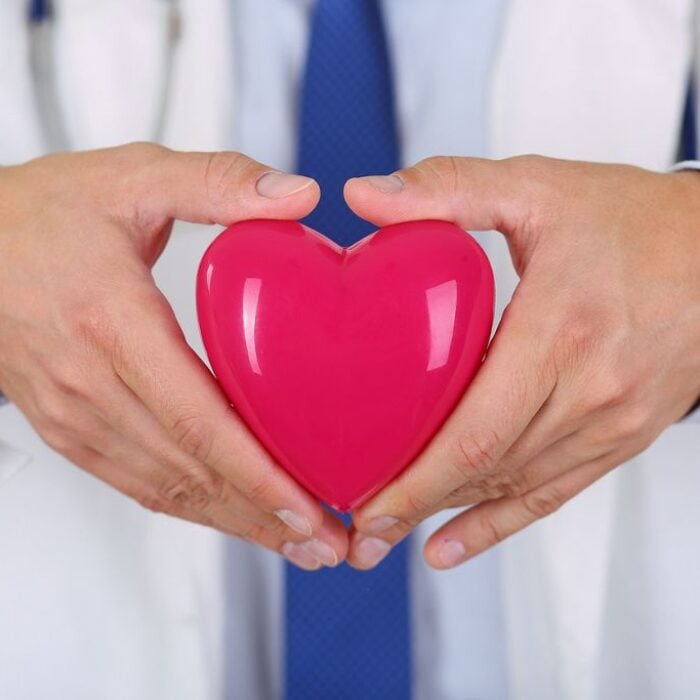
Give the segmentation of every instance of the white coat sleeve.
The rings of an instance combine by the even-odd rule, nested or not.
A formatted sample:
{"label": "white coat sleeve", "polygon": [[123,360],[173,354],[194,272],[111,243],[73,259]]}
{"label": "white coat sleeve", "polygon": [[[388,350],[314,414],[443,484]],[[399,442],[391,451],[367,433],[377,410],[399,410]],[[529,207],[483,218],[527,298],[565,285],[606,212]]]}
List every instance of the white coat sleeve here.
{"label": "white coat sleeve", "polygon": [[[676,172],[692,170],[700,172],[700,161],[694,160],[687,160],[679,163],[672,167],[670,171]],[[700,397],[699,400],[688,414],[682,419],[681,423],[700,423]],[[695,127],[698,129],[696,133],[700,134],[700,125]]]}
{"label": "white coat sleeve", "polygon": [[43,153],[45,148],[40,117],[35,97],[33,73],[31,62],[31,31],[28,19],[28,3],[24,0],[1,0],[0,5],[0,165],[8,165],[26,161]]}

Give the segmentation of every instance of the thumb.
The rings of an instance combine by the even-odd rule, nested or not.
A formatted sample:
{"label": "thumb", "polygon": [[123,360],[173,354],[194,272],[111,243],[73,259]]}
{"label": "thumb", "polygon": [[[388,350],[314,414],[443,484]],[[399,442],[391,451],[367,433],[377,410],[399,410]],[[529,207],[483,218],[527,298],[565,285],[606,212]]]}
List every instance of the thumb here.
{"label": "thumb", "polygon": [[464,229],[479,230],[498,230],[506,234],[517,228],[527,217],[526,169],[525,158],[517,158],[500,161],[472,158],[446,157],[433,157],[388,176],[373,176],[351,179],[346,183],[345,196],[347,203],[356,214],[380,226],[412,220],[437,219],[454,222]]}
{"label": "thumb", "polygon": [[228,225],[240,220],[259,218],[282,219],[298,219],[307,215],[318,203],[320,192],[318,184],[311,178],[280,172],[236,152],[178,152],[151,144],[134,144],[124,147],[122,163],[128,167],[128,196],[132,204],[131,210],[138,221],[153,221],[177,219],[197,223]]}

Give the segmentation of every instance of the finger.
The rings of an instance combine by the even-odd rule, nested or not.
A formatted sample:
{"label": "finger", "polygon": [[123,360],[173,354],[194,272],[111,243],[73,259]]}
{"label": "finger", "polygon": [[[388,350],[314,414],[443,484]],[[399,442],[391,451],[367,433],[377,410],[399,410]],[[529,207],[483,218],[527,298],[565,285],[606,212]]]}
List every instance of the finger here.
{"label": "finger", "polygon": [[515,498],[535,489],[576,468],[583,463],[588,463],[603,457],[612,451],[610,447],[601,445],[591,440],[586,431],[578,431],[563,438],[533,457],[532,460],[512,471],[497,471],[492,480],[477,486],[468,485],[456,491],[435,509],[435,512],[449,508],[472,505],[502,498]]}
{"label": "finger", "polygon": [[289,527],[283,522],[275,518],[268,522],[261,522],[259,517],[252,519],[240,513],[248,514],[250,505],[233,487],[225,486],[228,491],[214,499],[210,499],[208,489],[205,496],[196,498],[202,487],[195,487],[192,497],[192,487],[188,486],[186,499],[175,497],[157,485],[165,478],[170,483],[180,483],[183,477],[163,476],[160,466],[135,462],[127,469],[118,466],[126,462],[116,461],[93,450],[90,467],[95,475],[114,486],[153,512],[165,514],[217,529],[221,532],[274,551],[289,559],[295,565],[311,570],[324,566],[333,567],[344,561],[347,554],[347,535],[341,522],[329,513],[324,513],[323,521],[312,539]]}
{"label": "finger", "polygon": [[354,527],[368,536],[380,533],[389,542],[396,541],[430,514],[455,491],[482,483],[492,477],[501,459],[528,427],[555,388],[555,378],[546,362],[545,346],[535,322],[506,314],[484,364],[452,415],[425,450],[398,478],[354,514]]}
{"label": "finger", "polygon": [[[101,451],[115,463],[127,465],[131,473],[150,486],[161,500],[175,508],[183,507],[217,523],[231,531],[239,527],[242,520],[250,527],[259,526],[279,535],[284,541],[298,543],[309,542],[309,532],[296,530],[286,521],[263,510],[243,495],[237,488],[207,466],[180,452],[162,427],[125,385],[122,392],[112,392],[112,398],[123,410],[116,425],[129,429],[126,434],[137,440],[137,446],[117,431],[110,434],[105,429],[100,432],[94,429],[90,433],[96,439]],[[347,551],[347,535],[341,520],[324,514],[322,523],[314,535],[312,548],[321,556],[323,565],[335,565],[344,558]]]}
{"label": "finger", "polygon": [[514,229],[527,218],[530,204],[525,194],[524,182],[531,182],[531,178],[524,180],[523,161],[516,159],[497,161],[473,158],[437,157],[422,161],[416,165],[389,176],[373,176],[348,180],[345,189],[345,197],[348,204],[359,216],[380,225],[423,219],[437,219],[455,222],[465,229],[480,230],[499,230],[506,233]]}
{"label": "finger", "polygon": [[[54,448],[66,456],[75,445],[85,445],[106,458],[130,479],[141,485],[139,493],[147,493],[148,503],[158,504],[158,511],[197,514],[196,521],[205,524],[215,523],[217,528],[225,532],[241,532],[240,521],[277,533],[285,541],[298,543],[308,541],[310,532],[292,529],[287,519],[264,512],[215,472],[178,449],[161,425],[129,389],[113,374],[103,372],[91,378],[100,389],[96,396],[72,376],[62,393],[46,377],[39,383],[39,402],[30,402],[26,412],[35,425],[39,426]],[[337,518],[324,518],[313,542],[313,550],[322,554],[322,564],[331,565],[343,559],[347,550],[347,535],[343,525]],[[110,484],[116,476],[110,475]]]}
{"label": "finger", "polygon": [[[151,509],[177,514],[204,524],[214,523],[224,532],[239,531],[241,520],[251,526],[260,526],[278,534],[286,541],[301,542],[308,539],[308,533],[295,531],[280,519],[260,509],[214,471],[177,449],[167,433],[146,408],[116,376],[104,372],[96,383],[100,388],[99,396],[81,397],[82,391],[72,388],[73,394],[60,393],[48,380],[41,381],[40,402],[28,406],[28,417],[43,428],[41,432],[54,448],[66,455],[78,444],[104,457],[128,479],[139,484],[139,502],[146,497]],[[335,544],[339,556],[344,555],[346,535],[342,523],[325,523],[318,535]],[[109,483],[119,475],[109,474]]]}
{"label": "finger", "polygon": [[[104,458],[114,469],[118,469],[130,483],[139,485],[137,500],[151,509],[176,515],[208,525],[215,523],[223,532],[240,531],[240,522],[264,527],[288,539],[302,540],[304,536],[292,532],[278,519],[258,509],[220,476],[205,466],[183,455],[173,455],[167,441],[156,442],[153,435],[144,435],[142,431],[148,423],[148,416],[139,415],[147,412],[145,408],[126,396],[126,406],[133,416],[140,416],[144,422],[136,437],[140,444],[118,431],[94,411],[90,405],[65,397],[60,399],[70,420],[63,428],[63,440],[72,446],[81,445]],[[125,396],[119,396],[119,405],[124,406]],[[119,477],[110,473],[110,483]],[[161,426],[156,424],[158,432],[164,432]],[[106,390],[107,395],[114,397],[114,393]],[[68,447],[64,454],[73,449]]]}
{"label": "finger", "polygon": [[485,551],[537,521],[554,513],[565,503],[610,471],[619,461],[614,455],[608,454],[598,459],[584,464],[516,498],[506,498],[485,502],[458,515],[430,537],[424,548],[424,557],[430,566],[440,569],[452,568]]}
{"label": "finger", "polygon": [[[522,450],[516,450],[517,444],[506,454],[492,474],[480,484],[468,485],[452,494],[436,510],[479,503],[504,497],[516,497],[528,492],[585,463],[594,462],[609,454],[627,454],[631,456],[641,451],[654,437],[646,434],[640,443],[640,437],[647,414],[645,407],[614,406],[596,412],[594,416],[582,421],[582,414],[579,406],[565,406],[564,418],[549,415],[559,413],[555,403],[547,402],[550,411],[544,409],[533,423],[537,425],[534,435],[541,429],[547,436],[539,443],[547,446],[538,453],[530,447],[529,439]],[[549,444],[550,440],[567,431],[556,429],[556,420],[564,426],[580,425],[571,432]],[[569,422],[569,416],[578,416]],[[547,430],[548,424],[553,429]]]}
{"label": "finger", "polygon": [[[167,500],[176,500],[181,503],[189,502],[192,507],[205,513],[211,509],[220,510],[230,510],[246,520],[274,530],[282,526],[281,534],[286,537],[288,525],[273,514],[265,511],[244,496],[235,486],[209,467],[180,449],[169,434],[134,393],[116,375],[113,379],[114,387],[102,389],[98,401],[103,418],[121,437],[112,441],[114,453],[105,446],[104,438],[100,438],[103,449],[113,459],[121,463],[128,463],[134,466],[140,465],[139,475],[153,485],[161,496]],[[142,449],[143,454],[140,458],[128,453],[130,442]],[[310,535],[307,530],[296,531],[297,538]],[[109,387],[112,382],[101,385]]]}
{"label": "finger", "polygon": [[238,418],[208,369],[187,345],[166,301],[161,295],[156,302],[160,309],[133,320],[130,335],[124,338],[114,358],[116,372],[167,431],[179,449],[200,463],[206,464],[264,511],[275,515],[309,537],[324,523],[323,508],[275,463]]}
{"label": "finger", "polygon": [[199,223],[213,223],[227,225],[240,220],[256,218],[298,219],[309,213],[317,205],[320,195],[318,184],[312,178],[280,172],[236,152],[218,152],[208,153],[172,151],[158,146],[143,144],[135,144],[125,149],[123,167],[128,174],[124,181],[121,201],[131,203],[124,213],[140,224],[177,219]]}
{"label": "finger", "polygon": [[497,498],[518,496],[553,478],[557,475],[581,463],[590,461],[599,455],[600,449],[596,453],[589,444],[588,432],[583,429],[584,416],[570,405],[571,387],[563,386],[560,377],[552,392],[523,432],[492,469],[482,473],[479,478],[472,479],[450,493],[446,499],[435,507],[430,515],[445,508],[470,505]]}
{"label": "finger", "polygon": [[284,556],[297,566],[309,570],[315,570],[325,566],[335,566],[342,560],[334,554],[329,562],[330,554],[314,541],[294,541],[285,539],[280,533],[242,519],[229,518],[223,522],[180,504],[162,500],[149,483],[144,481],[97,451],[87,446],[82,446],[71,449],[69,459],[90,473],[153,512],[163,514],[207,527],[213,528],[225,534],[268,549]]}
{"label": "finger", "polygon": [[[610,453],[610,449],[602,447],[590,439],[584,431],[578,431],[561,439],[515,471],[497,469],[477,483],[469,483],[453,492],[444,500],[432,508],[426,517],[447,509],[474,505],[506,498],[516,498],[536,489],[585,463],[599,459]],[[410,528],[398,525],[392,527],[389,531],[372,536],[354,531],[350,534],[349,564],[359,569],[371,569],[383,560],[393,546],[410,532]]]}
{"label": "finger", "polygon": [[65,455],[72,462],[99,479],[127,496],[146,509],[156,513],[164,514],[208,527],[213,527],[225,533],[241,537],[249,530],[250,524],[241,519],[231,519],[227,522],[218,522],[213,518],[190,508],[186,505],[179,502],[164,499],[149,482],[141,478],[140,472],[126,465],[116,462],[106,455],[88,445],[76,445],[65,451]]}
{"label": "finger", "polygon": [[217,520],[226,523],[226,512],[272,529],[282,522],[258,508],[212,470],[178,449],[164,429],[116,375],[102,372],[92,377],[100,392],[95,395],[74,388],[71,395],[61,391],[49,382],[43,382],[39,403],[28,412],[58,450],[65,453],[64,446],[84,444],[116,463],[128,474],[148,484],[162,502],[172,502],[174,508],[187,507],[210,517],[209,509],[225,510]]}
{"label": "finger", "polygon": [[552,392],[528,426],[504,455],[494,471],[507,482],[509,475],[515,475],[527,464],[553,446],[578,434],[584,423],[584,416],[573,410],[570,403],[571,387],[563,387],[560,378]]}

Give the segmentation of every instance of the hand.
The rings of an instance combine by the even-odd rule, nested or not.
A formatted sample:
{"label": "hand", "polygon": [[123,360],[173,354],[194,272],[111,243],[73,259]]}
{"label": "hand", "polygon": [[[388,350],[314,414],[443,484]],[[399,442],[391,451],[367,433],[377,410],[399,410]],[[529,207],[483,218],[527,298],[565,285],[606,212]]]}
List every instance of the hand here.
{"label": "hand", "polygon": [[500,162],[436,157],[388,178],[353,179],[346,187],[346,200],[359,215],[381,225],[412,219],[446,219],[470,230],[499,230],[506,236],[520,283],[501,323],[483,367],[449,420],[420,457],[396,480],[355,513],[349,561],[359,568],[371,568],[401,538],[428,516],[449,507],[471,506],[430,536],[424,551],[427,562],[438,569],[456,566],[554,511],[603,475],[645,449],[670,424],[684,415],[700,394],[700,174],[657,174],[630,167],[567,162],[524,156]]}
{"label": "hand", "polygon": [[274,463],[243,426],[209,372],[187,344],[168,303],[155,285],[150,271],[167,242],[174,219],[226,225],[245,218],[297,218],[306,215],[318,202],[319,190],[314,180],[278,173],[236,153],[177,153],[154,145],[138,144],[102,151],[48,156],[21,166],[0,169],[0,388],[27,416],[44,440],[67,458],[150,509],[207,525],[281,552],[306,569],[335,564],[346,556],[347,535],[341,523],[325,513],[319,504]]}

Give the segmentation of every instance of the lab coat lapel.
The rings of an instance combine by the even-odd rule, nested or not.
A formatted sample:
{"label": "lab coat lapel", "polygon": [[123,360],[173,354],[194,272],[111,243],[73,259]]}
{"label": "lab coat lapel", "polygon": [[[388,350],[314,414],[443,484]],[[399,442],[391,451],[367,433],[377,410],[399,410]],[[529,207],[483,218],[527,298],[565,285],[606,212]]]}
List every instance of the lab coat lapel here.
{"label": "lab coat lapel", "polygon": [[167,73],[171,32],[169,17],[171,3],[154,0],[125,0],[119,3],[108,0],[54,0],[55,15],[51,40],[52,59],[51,66],[58,111],[70,147],[74,149],[92,149],[138,140],[153,140],[158,132],[161,119],[164,77]]}
{"label": "lab coat lapel", "polygon": [[179,0],[179,14],[177,34],[162,142],[169,147],[185,150],[229,150],[233,141],[234,119],[234,37],[233,24],[235,20],[232,0]]}
{"label": "lab coat lapel", "polygon": [[681,110],[684,103],[691,48],[692,0],[649,0],[645,2],[607,2],[603,0],[541,0],[534,4],[525,0],[511,0],[492,92],[491,141],[495,157],[531,152],[558,157],[632,163],[651,168],[664,169],[675,159]]}
{"label": "lab coat lapel", "polygon": [[[626,162],[663,170],[673,161],[685,93],[690,52],[690,0],[654,0],[645,3],[580,0],[512,0],[493,82],[491,112],[491,143],[494,158],[531,152],[573,159]],[[503,547],[511,668],[511,682],[514,698],[594,698],[600,670],[601,639],[611,574],[610,551],[621,475],[614,472],[556,514],[526,531]]]}
{"label": "lab coat lapel", "polygon": [[[135,140],[159,140],[171,146],[186,149],[223,149],[229,147],[233,130],[232,109],[234,89],[231,4],[228,0],[179,0],[179,28],[169,15],[171,3],[160,0],[54,0],[56,17],[51,36],[52,63],[61,116],[71,149],[99,148]],[[177,698],[213,698],[222,696],[223,632],[223,538],[216,532],[143,511],[137,516],[141,525],[143,557],[122,570],[123,579],[142,582],[143,598],[128,601],[142,618],[139,624],[144,639],[157,639],[157,654],[133,672],[159,696]],[[173,303],[191,342],[199,347],[191,290],[181,281],[199,258],[212,235],[210,228],[177,226],[169,248]],[[3,408],[3,438],[32,455],[32,475],[58,459],[39,440],[13,406]],[[22,149],[17,149],[17,160],[41,154],[40,135],[31,133],[26,122],[15,133],[29,135]],[[8,68],[18,71],[25,68],[0,62],[0,84],[21,85],[21,99],[30,102],[32,83],[29,74],[22,82],[4,77]],[[19,30],[6,35],[18,44],[11,51],[23,53],[27,38],[19,31],[25,27],[2,2],[0,6],[0,23],[9,17]],[[127,532],[110,530],[115,549],[128,549],[134,545]],[[0,446],[3,474],[10,475],[9,454],[16,459],[20,452]],[[115,512],[130,513],[131,504],[115,493]],[[126,678],[122,690],[114,679],[111,698],[130,693]],[[98,482],[80,482],[87,494],[105,490]],[[19,491],[31,480],[14,477],[9,482]],[[177,32],[171,67],[168,45],[173,31]],[[163,83],[168,82],[166,109],[162,111]],[[62,473],[46,468],[47,478],[61,479]],[[9,152],[4,143],[0,156],[7,162]],[[7,124],[0,104],[0,124]],[[32,106],[23,110],[30,116],[36,111]]]}
{"label": "lab coat lapel", "polygon": [[173,147],[188,149],[220,149],[230,144],[232,129],[233,60],[230,1],[226,0],[181,0],[177,3],[160,0],[90,0],[55,0],[55,20],[51,38],[53,79],[58,97],[58,114],[72,149],[98,148],[133,141],[159,141]]}

